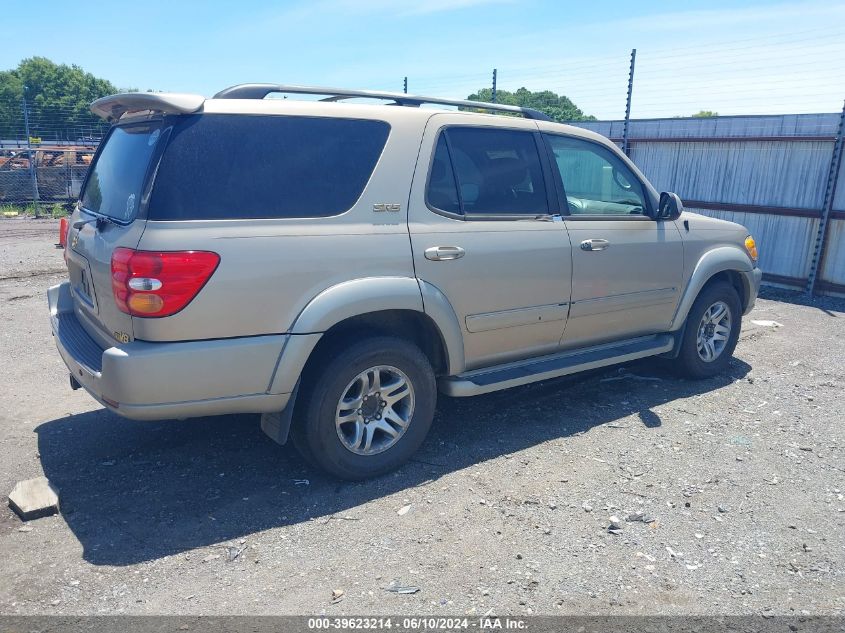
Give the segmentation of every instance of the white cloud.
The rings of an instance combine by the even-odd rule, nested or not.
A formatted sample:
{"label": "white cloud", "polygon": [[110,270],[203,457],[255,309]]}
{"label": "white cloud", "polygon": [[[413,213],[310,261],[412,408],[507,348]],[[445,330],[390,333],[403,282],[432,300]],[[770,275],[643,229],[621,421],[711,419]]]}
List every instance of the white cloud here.
{"label": "white cloud", "polygon": [[423,1],[409,3],[411,6],[403,13],[407,15],[414,15],[438,13],[442,12],[453,11],[485,5],[502,4],[511,4],[516,0],[421,0]]}
{"label": "white cloud", "polygon": [[[401,18],[450,12],[490,5],[513,4],[519,0],[316,0],[297,4],[280,12],[274,12],[259,21],[259,25],[279,25],[290,24],[293,20],[310,19],[321,16],[336,18],[340,16],[356,16],[376,14],[384,18]],[[250,24],[254,29],[256,22],[251,20]]]}
{"label": "white cloud", "polygon": [[712,28],[738,27],[744,25],[753,25],[756,31],[764,23],[779,23],[788,25],[791,20],[821,18],[828,20],[845,19],[845,4],[811,0],[807,2],[793,2],[782,4],[768,4],[749,7],[737,7],[706,10],[678,11],[647,15],[631,18],[593,23],[594,27],[610,30],[621,28],[637,31],[642,30],[651,32],[666,31],[681,33]]}

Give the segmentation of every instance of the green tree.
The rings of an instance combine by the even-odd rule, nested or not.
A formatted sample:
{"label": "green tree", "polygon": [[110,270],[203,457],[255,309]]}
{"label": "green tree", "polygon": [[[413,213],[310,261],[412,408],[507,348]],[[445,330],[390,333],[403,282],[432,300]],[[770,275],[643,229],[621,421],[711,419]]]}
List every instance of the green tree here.
{"label": "green tree", "polygon": [[700,110],[699,112],[691,115],[694,118],[704,118],[717,117],[719,116],[718,112],[707,110]]}
{"label": "green tree", "polygon": [[[532,108],[545,113],[554,120],[559,122],[572,121],[596,120],[594,116],[585,114],[567,97],[548,90],[533,92],[523,87],[514,92],[497,90],[496,97],[496,103]],[[467,100],[492,102],[492,89],[484,88],[468,96]]]}
{"label": "green tree", "polygon": [[23,134],[22,100],[25,95],[30,115],[30,130],[32,136],[39,136],[46,140],[75,140],[76,136],[86,135],[93,131],[103,131],[103,122],[89,111],[90,103],[100,97],[117,93],[118,89],[109,81],[98,78],[75,65],[57,64],[43,57],[34,57],[22,60],[16,69],[0,72],[0,138],[21,138]]}

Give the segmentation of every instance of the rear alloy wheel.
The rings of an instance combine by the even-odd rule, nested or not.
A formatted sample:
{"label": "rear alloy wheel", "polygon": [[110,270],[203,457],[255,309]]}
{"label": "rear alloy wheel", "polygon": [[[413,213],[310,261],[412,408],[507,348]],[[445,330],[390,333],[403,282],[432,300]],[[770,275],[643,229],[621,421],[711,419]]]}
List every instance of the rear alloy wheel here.
{"label": "rear alloy wheel", "polygon": [[741,304],[736,289],[728,283],[716,282],[705,287],[694,303],[689,312],[679,354],[675,362],[680,372],[691,378],[704,378],[713,376],[725,370],[736,346],[741,328]]}
{"label": "rear alloy wheel", "polygon": [[400,369],[390,366],[380,365],[364,370],[350,382],[339,401],[335,419],[338,435],[343,445],[352,452],[359,455],[374,455],[390,449],[398,442],[407,430],[414,414],[414,390],[407,376]]}
{"label": "rear alloy wheel", "polygon": [[341,478],[354,480],[377,476],[399,467],[419,448],[428,433],[433,417],[436,400],[436,385],[433,370],[426,356],[413,343],[395,337],[374,337],[361,340],[332,357],[326,356],[311,368],[310,384],[306,387],[303,415],[295,432],[295,444],[306,457],[330,473]]}

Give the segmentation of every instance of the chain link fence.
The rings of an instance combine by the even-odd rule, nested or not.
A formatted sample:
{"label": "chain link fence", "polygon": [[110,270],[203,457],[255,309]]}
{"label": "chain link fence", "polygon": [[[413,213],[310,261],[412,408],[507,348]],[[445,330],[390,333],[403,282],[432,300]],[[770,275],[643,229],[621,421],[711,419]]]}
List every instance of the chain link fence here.
{"label": "chain link fence", "polygon": [[67,146],[61,147],[50,146],[28,149],[18,149],[4,148],[0,149],[0,205],[21,205],[59,203],[69,203],[78,197],[81,186],[96,150],[96,146]]}
{"label": "chain link fence", "polygon": [[0,207],[9,208],[21,207],[36,214],[48,213],[56,204],[69,205],[79,194],[82,182],[98,145],[109,127],[89,112],[74,107],[57,105],[44,106],[37,100],[22,99],[0,103]]}

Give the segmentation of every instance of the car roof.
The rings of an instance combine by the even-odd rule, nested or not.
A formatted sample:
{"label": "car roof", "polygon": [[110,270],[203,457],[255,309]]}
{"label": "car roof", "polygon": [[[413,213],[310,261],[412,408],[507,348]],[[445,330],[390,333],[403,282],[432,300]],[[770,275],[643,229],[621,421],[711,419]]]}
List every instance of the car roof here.
{"label": "car roof", "polygon": [[[243,84],[221,91],[211,98],[185,93],[122,93],[101,98],[92,103],[91,111],[110,122],[130,119],[155,113],[181,114],[212,113],[264,115],[281,114],[311,116],[372,119],[395,123],[417,121],[418,126],[423,124],[437,114],[449,114],[487,124],[502,125],[512,118],[501,114],[522,114],[525,118],[535,120],[541,130],[561,132],[610,144],[604,136],[585,129],[553,121],[547,116],[535,110],[509,105],[382,92],[268,84]],[[302,94],[310,97],[323,96],[323,99],[265,98],[272,93]],[[480,110],[464,110],[448,109],[442,106],[478,108]],[[373,104],[373,99],[382,100]],[[371,100],[364,103],[360,99]]]}

